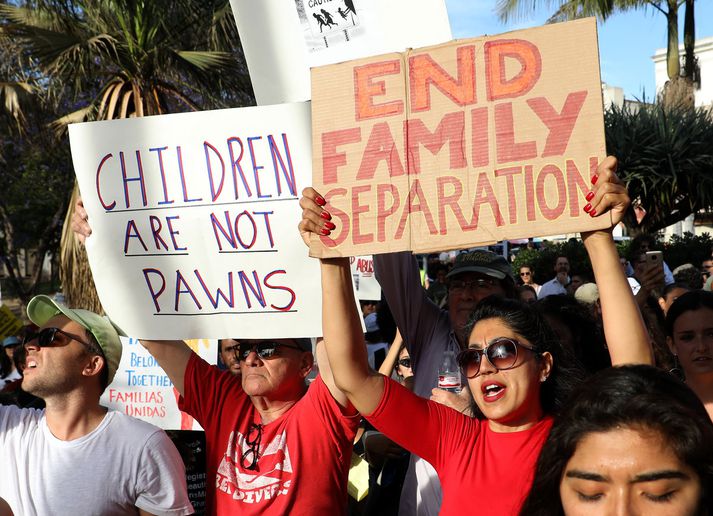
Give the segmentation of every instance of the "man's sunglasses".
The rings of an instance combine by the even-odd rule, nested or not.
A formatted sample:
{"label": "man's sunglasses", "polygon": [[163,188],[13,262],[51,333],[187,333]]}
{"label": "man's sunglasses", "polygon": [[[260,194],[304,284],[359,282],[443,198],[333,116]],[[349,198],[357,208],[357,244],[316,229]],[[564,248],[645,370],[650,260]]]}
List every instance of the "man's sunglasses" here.
{"label": "man's sunglasses", "polygon": [[237,354],[238,358],[242,361],[246,360],[251,351],[255,351],[258,356],[262,359],[271,359],[276,355],[278,348],[283,347],[297,350],[304,351],[301,347],[273,341],[263,341],[256,343],[241,343],[224,349],[227,352],[232,352]]}
{"label": "man's sunglasses", "polygon": [[492,366],[499,370],[505,370],[513,368],[517,362],[519,348],[538,353],[536,349],[522,344],[516,340],[503,337],[492,340],[484,349],[468,348],[460,352],[457,357],[458,364],[467,378],[471,379],[477,377],[480,373],[480,367],[484,355],[492,365]]}
{"label": "man's sunglasses", "polygon": [[35,340],[39,347],[48,347],[53,345],[56,340],[57,334],[63,335],[70,339],[81,343],[94,352],[96,346],[84,341],[77,336],[66,332],[56,327],[48,327],[50,328],[45,328],[36,333],[27,333],[23,339],[22,345],[26,346]]}

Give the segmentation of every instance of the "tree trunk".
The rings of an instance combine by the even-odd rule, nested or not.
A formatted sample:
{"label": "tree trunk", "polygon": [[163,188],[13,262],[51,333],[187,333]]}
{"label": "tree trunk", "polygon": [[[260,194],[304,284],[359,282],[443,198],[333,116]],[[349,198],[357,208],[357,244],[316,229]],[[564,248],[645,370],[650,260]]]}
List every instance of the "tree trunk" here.
{"label": "tree trunk", "polygon": [[695,29],[694,6],[694,0],[685,0],[685,7],[684,32],[684,46],[685,52],[684,71],[684,75],[689,81],[693,82],[696,77],[696,65],[694,52],[695,46]]}
{"label": "tree trunk", "polygon": [[668,0],[667,23],[667,35],[668,39],[667,48],[667,72],[669,80],[674,80],[678,78],[680,74],[680,59],[679,48],[678,25],[678,5],[677,0]]}
{"label": "tree trunk", "polygon": [[96,291],[84,246],[78,241],[71,228],[71,219],[74,212],[75,203],[79,193],[78,186],[75,184],[64,223],[60,245],[60,279],[67,306],[86,309],[103,315],[103,310]]}

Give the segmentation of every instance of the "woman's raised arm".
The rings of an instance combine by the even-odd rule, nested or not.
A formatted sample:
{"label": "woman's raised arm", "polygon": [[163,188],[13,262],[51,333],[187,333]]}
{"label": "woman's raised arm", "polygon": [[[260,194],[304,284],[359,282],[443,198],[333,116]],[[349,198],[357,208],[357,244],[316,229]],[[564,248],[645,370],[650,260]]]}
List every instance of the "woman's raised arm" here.
{"label": "woman's raised arm", "polygon": [[[345,393],[356,409],[363,414],[369,414],[375,410],[382,396],[384,376],[369,370],[367,351],[352,286],[349,258],[321,259],[322,305],[323,336],[328,358],[336,386]],[[322,209],[325,200],[311,188],[306,188],[299,203],[303,210],[303,216],[299,228],[304,240],[308,244],[310,232],[326,236],[334,227],[327,212]]]}
{"label": "woman's raised arm", "polygon": [[630,200],[625,187],[616,175],[617,159],[609,156],[599,166],[592,190],[594,195],[585,210],[592,216],[607,216],[611,213],[612,225],[609,229],[582,233],[582,238],[590,259],[599,291],[605,336],[611,359],[612,365],[635,364],[653,364],[653,355],[649,335],[621,265],[611,231],[622,219],[630,204]]}

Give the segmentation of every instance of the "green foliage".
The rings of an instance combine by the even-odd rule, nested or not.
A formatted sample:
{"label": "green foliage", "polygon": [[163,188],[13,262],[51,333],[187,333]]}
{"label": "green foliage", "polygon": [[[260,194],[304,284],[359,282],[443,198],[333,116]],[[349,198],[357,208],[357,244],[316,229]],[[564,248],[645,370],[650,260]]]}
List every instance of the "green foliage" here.
{"label": "green foliage", "polygon": [[688,263],[693,264],[696,268],[700,268],[702,261],[711,257],[711,251],[713,248],[713,238],[708,232],[701,235],[694,235],[687,231],[683,236],[673,235],[670,240],[663,245],[664,258],[666,262],[672,270],[681,265]]}
{"label": "green foliage", "polygon": [[536,283],[541,284],[555,277],[554,266],[557,256],[566,256],[570,263],[570,274],[583,273],[593,280],[593,274],[590,262],[584,246],[581,240],[572,239],[561,243],[549,243],[540,249],[531,249],[523,248],[517,253],[513,262],[513,270],[517,275],[520,266],[527,264],[533,268]]}
{"label": "green foliage", "polygon": [[626,184],[633,203],[641,206],[647,213],[638,222],[632,209],[623,221],[633,234],[643,232],[652,234],[700,210],[713,207],[713,120],[709,111],[701,108],[693,110],[680,107],[664,107],[660,105],[646,105],[637,110],[613,107],[605,112],[605,126],[607,153],[619,159],[618,173]]}

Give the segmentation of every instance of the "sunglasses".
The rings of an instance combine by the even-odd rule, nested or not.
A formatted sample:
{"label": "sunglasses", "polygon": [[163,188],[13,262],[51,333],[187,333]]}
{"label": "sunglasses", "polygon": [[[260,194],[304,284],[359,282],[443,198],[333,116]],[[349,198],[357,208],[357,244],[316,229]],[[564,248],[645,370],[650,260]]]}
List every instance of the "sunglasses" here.
{"label": "sunglasses", "polygon": [[539,354],[535,348],[526,346],[516,340],[503,337],[492,340],[484,349],[468,348],[460,352],[457,357],[457,361],[461,369],[468,379],[476,378],[480,373],[480,367],[484,355],[492,366],[499,370],[507,370],[516,366],[518,355],[518,349],[521,348]]}
{"label": "sunglasses", "polygon": [[288,348],[297,350],[304,351],[301,347],[273,341],[262,341],[257,343],[240,343],[237,345],[226,348],[227,351],[237,352],[238,359],[242,361],[246,360],[251,351],[255,351],[259,358],[264,359],[270,359],[274,357],[280,347]]}
{"label": "sunglasses", "polygon": [[244,469],[251,470],[256,470],[259,457],[259,449],[262,433],[262,425],[260,424],[251,423],[245,442],[249,446],[241,456],[241,465]]}
{"label": "sunglasses", "polygon": [[28,333],[23,337],[22,345],[26,346],[35,340],[38,347],[48,347],[53,345],[57,338],[57,334],[63,335],[71,340],[74,340],[84,345],[93,352],[96,352],[96,346],[82,340],[75,335],[66,332],[56,327],[48,327],[50,328],[45,328],[36,333]]}
{"label": "sunglasses", "polygon": [[406,368],[411,368],[411,359],[409,358],[402,358],[397,361],[397,365]]}
{"label": "sunglasses", "polygon": [[531,274],[531,272],[520,272],[520,276],[530,276]]}

